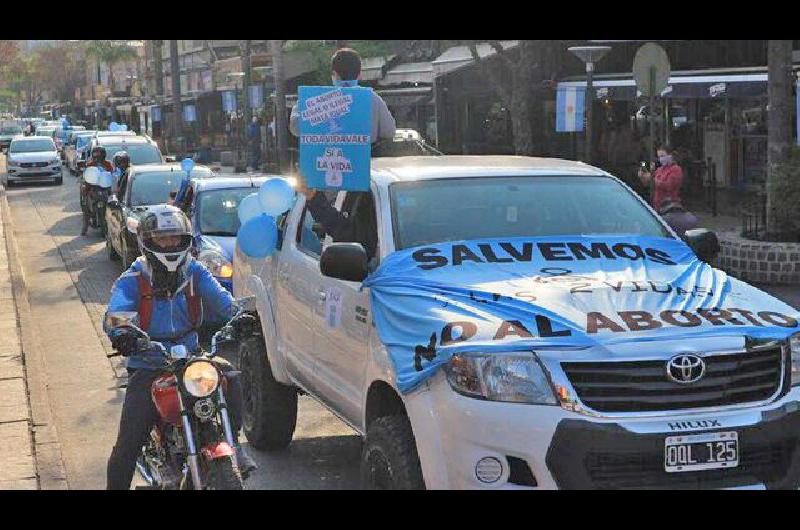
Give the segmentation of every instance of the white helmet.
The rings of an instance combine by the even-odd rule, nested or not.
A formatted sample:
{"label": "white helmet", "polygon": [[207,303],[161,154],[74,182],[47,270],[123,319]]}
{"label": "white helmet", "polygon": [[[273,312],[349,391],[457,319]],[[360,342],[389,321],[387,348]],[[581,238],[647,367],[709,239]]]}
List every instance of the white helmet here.
{"label": "white helmet", "polygon": [[[162,273],[175,273],[187,262],[192,241],[191,224],[188,218],[179,208],[169,205],[158,205],[150,208],[138,224],[137,233],[138,244],[141,252],[154,274],[154,279]],[[176,235],[179,239],[176,244],[166,247],[156,243],[154,237],[167,237]]]}

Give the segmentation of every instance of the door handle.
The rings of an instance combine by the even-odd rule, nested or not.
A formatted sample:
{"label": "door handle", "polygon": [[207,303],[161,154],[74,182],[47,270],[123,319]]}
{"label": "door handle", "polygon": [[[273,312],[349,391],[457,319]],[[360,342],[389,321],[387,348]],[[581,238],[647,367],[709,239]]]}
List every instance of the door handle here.
{"label": "door handle", "polygon": [[319,300],[321,301],[325,301],[327,298],[327,292],[325,291],[318,291]]}

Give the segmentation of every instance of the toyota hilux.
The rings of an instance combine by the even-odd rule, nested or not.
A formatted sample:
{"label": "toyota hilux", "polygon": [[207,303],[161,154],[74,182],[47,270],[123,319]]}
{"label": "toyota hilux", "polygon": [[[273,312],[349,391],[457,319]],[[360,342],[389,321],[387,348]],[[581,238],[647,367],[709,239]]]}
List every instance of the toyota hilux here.
{"label": "toyota hilux", "polygon": [[353,223],[352,237],[314,218],[303,194],[279,222],[280,246],[267,258],[248,258],[237,244],[234,260],[234,295],[257,299],[251,335],[241,341],[239,354],[245,395],[243,423],[249,444],[262,449],[282,449],[291,442],[296,422],[298,393],[311,395],[364,437],[360,472],[366,488],[589,489],[662,488],[797,488],[800,477],[797,448],[800,435],[800,316],[796,309],[712,266],[720,245],[714,233],[703,229],[688,231],[682,240],[632,189],[605,171],[578,162],[520,157],[441,156],[372,159],[370,191],[326,193],[342,224]]}

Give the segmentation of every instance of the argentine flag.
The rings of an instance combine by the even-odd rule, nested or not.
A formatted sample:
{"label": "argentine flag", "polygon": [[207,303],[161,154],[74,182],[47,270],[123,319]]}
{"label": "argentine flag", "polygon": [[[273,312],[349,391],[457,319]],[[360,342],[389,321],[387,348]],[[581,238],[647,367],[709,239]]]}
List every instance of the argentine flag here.
{"label": "argentine flag", "polygon": [[560,86],[557,91],[556,112],[556,132],[576,132],[583,131],[584,127],[585,87],[567,86]]}

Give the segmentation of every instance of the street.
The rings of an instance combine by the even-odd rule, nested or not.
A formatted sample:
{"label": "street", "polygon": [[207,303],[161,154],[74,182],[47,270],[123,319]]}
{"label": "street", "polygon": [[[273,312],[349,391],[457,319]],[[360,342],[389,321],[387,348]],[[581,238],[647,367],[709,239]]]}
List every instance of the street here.
{"label": "street", "polygon": [[[110,261],[98,231],[91,229],[86,237],[79,236],[81,221],[77,181],[65,168],[63,185],[37,184],[7,190],[13,230],[24,277],[33,329],[28,330],[42,353],[41,373],[29,373],[28,379],[42,378],[53,421],[52,435],[57,436],[69,489],[101,489],[105,487],[105,464],[115,439],[126,379],[125,371],[118,358],[108,359],[105,354],[112,352],[110,343],[102,331],[102,318],[113,281],[122,272],[119,263]],[[293,442],[286,451],[271,453],[249,450],[260,467],[245,485],[249,489],[350,489],[358,487],[358,468],[361,446],[360,438],[347,426],[316,402],[305,396],[299,399],[298,423]],[[4,160],[0,160],[0,171],[4,171]],[[32,401],[37,398],[32,388]],[[29,371],[38,369],[31,364]]]}

